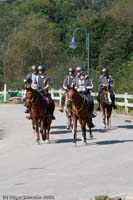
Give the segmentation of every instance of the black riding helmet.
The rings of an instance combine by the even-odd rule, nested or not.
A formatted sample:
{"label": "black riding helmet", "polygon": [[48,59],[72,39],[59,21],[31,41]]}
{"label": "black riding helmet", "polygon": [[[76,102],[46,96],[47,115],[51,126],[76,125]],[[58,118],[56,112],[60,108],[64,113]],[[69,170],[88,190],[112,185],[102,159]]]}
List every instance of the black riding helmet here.
{"label": "black riding helmet", "polygon": [[38,71],[41,71],[39,70],[44,71],[45,71],[45,65],[39,65],[38,67]]}
{"label": "black riding helmet", "polygon": [[69,68],[69,72],[74,73],[75,71],[75,69],[71,67]]}
{"label": "black riding helmet", "polygon": [[102,70],[102,73],[106,75],[108,75],[109,71],[105,66]]}
{"label": "black riding helmet", "polygon": [[38,66],[34,65],[31,67],[32,71],[37,71],[37,67]]}

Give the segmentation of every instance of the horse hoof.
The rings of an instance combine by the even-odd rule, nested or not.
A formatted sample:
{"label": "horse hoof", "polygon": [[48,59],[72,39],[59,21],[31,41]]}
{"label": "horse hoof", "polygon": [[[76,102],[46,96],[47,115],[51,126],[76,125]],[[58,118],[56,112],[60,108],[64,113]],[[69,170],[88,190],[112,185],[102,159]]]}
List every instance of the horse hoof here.
{"label": "horse hoof", "polygon": [[90,139],[93,139],[94,136],[92,135],[90,135]]}
{"label": "horse hoof", "polygon": [[45,142],[47,144],[51,143],[50,142],[49,139],[46,139]]}
{"label": "horse hoof", "polygon": [[69,130],[70,128],[70,126],[66,126],[66,129]]}
{"label": "horse hoof", "polygon": [[85,141],[82,143],[85,145],[87,145],[87,142]]}
{"label": "horse hoof", "polygon": [[36,140],[37,144],[40,144],[40,139],[38,139]]}
{"label": "horse hoof", "polygon": [[75,142],[73,142],[73,146],[76,147],[77,145],[77,143]]}

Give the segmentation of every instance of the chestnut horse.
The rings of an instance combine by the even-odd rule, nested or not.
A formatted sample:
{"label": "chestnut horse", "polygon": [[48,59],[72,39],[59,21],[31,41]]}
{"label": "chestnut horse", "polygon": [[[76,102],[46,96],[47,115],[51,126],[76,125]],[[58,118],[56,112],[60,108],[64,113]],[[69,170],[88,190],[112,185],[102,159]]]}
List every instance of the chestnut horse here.
{"label": "chestnut horse", "polygon": [[86,98],[81,96],[80,95],[74,88],[68,88],[67,92],[66,93],[67,101],[71,102],[72,106],[72,116],[73,130],[72,128],[73,136],[73,143],[76,144],[77,136],[77,121],[79,120],[80,125],[82,132],[82,142],[86,144],[86,124],[88,125],[90,134],[90,138],[93,138],[91,127],[92,129],[94,126],[94,124],[92,122],[92,118]]}
{"label": "chestnut horse", "polygon": [[100,103],[102,108],[103,116],[103,120],[104,128],[108,127],[108,130],[111,126],[111,121],[112,107],[112,103],[110,97],[110,93],[107,86],[104,86],[100,95]]}
{"label": "chestnut horse", "polygon": [[26,91],[26,103],[29,108],[31,116],[32,121],[32,125],[34,130],[36,134],[36,140],[39,144],[40,138],[40,132],[42,136],[42,140],[46,140],[48,143],[49,139],[50,129],[52,120],[50,119],[49,114],[48,106],[45,101],[44,103],[43,97],[39,94],[40,93],[36,90],[31,88],[27,88]]}

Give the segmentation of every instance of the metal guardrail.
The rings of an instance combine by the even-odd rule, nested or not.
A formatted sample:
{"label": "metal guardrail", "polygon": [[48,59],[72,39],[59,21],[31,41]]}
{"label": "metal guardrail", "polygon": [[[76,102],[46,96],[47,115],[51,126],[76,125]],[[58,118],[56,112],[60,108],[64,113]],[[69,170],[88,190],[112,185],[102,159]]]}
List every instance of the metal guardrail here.
{"label": "metal guardrail", "polygon": [[[128,93],[123,93],[125,94],[115,94],[116,98],[116,105],[123,107],[125,107],[125,110],[128,114],[128,109],[131,108],[133,108],[133,103],[130,103],[129,100],[133,100],[133,95],[129,95]],[[23,92],[25,91],[21,90],[23,91],[11,91],[13,90],[6,91],[6,86],[4,86],[4,90],[1,92],[0,93],[0,101],[7,102],[9,98],[14,96],[19,97],[17,96],[21,97],[23,96]],[[51,94],[52,99],[59,102],[60,105],[61,103],[61,98],[64,93],[64,90],[62,89],[57,90],[53,89],[52,89],[49,91]],[[96,101],[97,93],[93,92],[91,93],[94,98],[94,103],[97,104],[97,99]],[[123,99],[123,101],[120,100]]]}

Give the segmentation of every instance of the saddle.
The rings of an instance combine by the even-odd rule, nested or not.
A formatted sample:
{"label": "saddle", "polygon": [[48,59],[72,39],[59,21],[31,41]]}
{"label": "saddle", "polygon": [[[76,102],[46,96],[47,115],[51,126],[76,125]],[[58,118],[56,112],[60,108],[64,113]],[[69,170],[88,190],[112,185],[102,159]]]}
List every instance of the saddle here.
{"label": "saddle", "polygon": [[45,102],[49,105],[51,105],[53,103],[51,98],[49,96],[45,96],[43,97]]}

